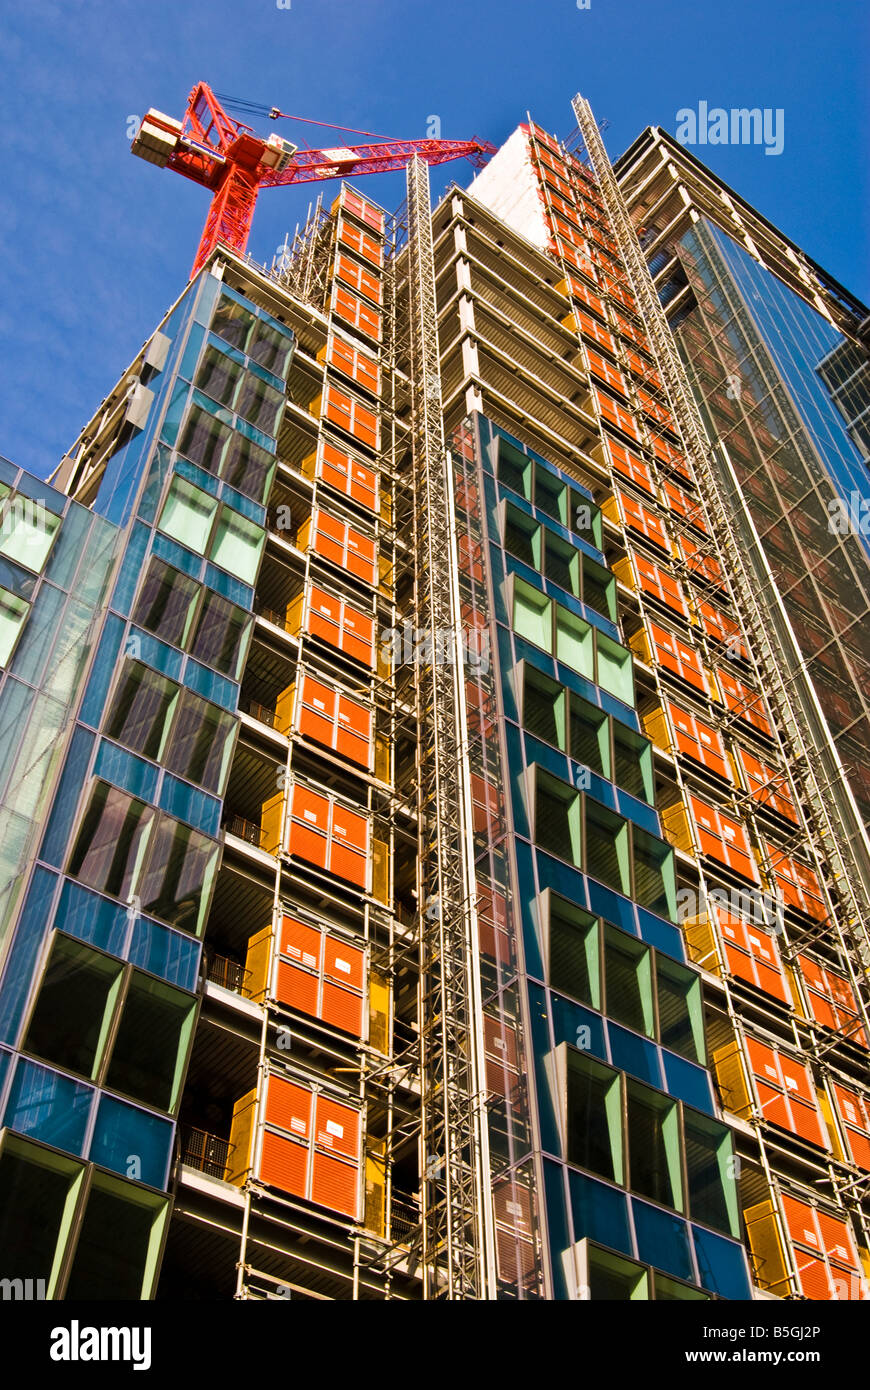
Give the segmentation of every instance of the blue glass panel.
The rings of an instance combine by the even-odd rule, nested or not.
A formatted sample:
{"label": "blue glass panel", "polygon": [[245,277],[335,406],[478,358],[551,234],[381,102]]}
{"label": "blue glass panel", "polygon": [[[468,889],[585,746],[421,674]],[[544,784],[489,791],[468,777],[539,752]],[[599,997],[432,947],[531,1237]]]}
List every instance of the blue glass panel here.
{"label": "blue glass panel", "polygon": [[134,921],[133,932],[128,957],[131,962],[168,981],[191,991],[195,990],[202,944],[147,918],[139,918]]}
{"label": "blue glass panel", "polygon": [[541,891],[548,886],[571,903],[584,908],[588,908],[587,891],[589,881],[581,872],[547,855],[538,849],[536,853],[537,876]]}
{"label": "blue glass panel", "polygon": [[265,527],[266,523],[266,508],[257,502],[239,492],[225,483],[222,492],[222,497],[224,501],[260,526]]}
{"label": "blue glass panel", "polygon": [[190,659],[185,670],[184,685],[235,714],[237,709],[238,685],[206,667]]}
{"label": "blue glass panel", "polygon": [[[208,336],[208,343],[218,351],[244,368],[247,364],[248,359],[244,353],[211,331]],[[280,387],[283,391],[283,382]]]}
{"label": "blue glass panel", "polygon": [[198,390],[193,391],[193,403],[232,428],[235,424],[235,418],[232,411],[219,405],[209,397]]}
{"label": "blue glass panel", "polygon": [[661,1052],[667,1091],[690,1105],[715,1116],[715,1108],[709,1074],[701,1067],[662,1048]]}
{"label": "blue glass panel", "polygon": [[13,1055],[12,1053],[4,1049],[0,1049],[0,1101],[2,1101],[3,1090],[6,1078]]}
{"label": "blue glass panel", "polygon": [[0,458],[0,481],[13,485],[20,471],[18,468],[5,458]]}
{"label": "blue glass panel", "polygon": [[547,1213],[547,1226],[552,1257],[551,1264],[554,1298],[558,1300],[565,1300],[569,1298],[564,1265],[560,1253],[569,1249],[571,1242],[567,1217],[563,1168],[551,1160],[544,1160],[544,1177]]}
{"label": "blue glass panel", "polygon": [[[194,316],[195,323],[207,325],[210,323],[214,308],[222,288],[221,281],[211,274],[200,274]],[[224,293],[237,298],[228,288],[223,287]]]}
{"label": "blue glass panel", "polygon": [[95,1093],[93,1088],[65,1077],[51,1070],[20,1058],[12,1083],[5,1112],[4,1124],[19,1133],[31,1136],[76,1155],[81,1155],[91,1104]]}
{"label": "blue glass panel", "polygon": [[631,935],[636,937],[637,931],[632,902],[589,877],[588,886],[590,910],[593,914],[602,916],[608,921],[620,927]]}
{"label": "blue glass panel", "polygon": [[125,625],[120,618],[110,615],[106,620],[80,712],[80,718],[84,723],[97,727],[101,721],[105,702],[112,679]]}
{"label": "blue glass panel", "polygon": [[62,889],[59,906],[55,916],[54,926],[70,935],[94,945],[118,957],[124,957],[129,921],[126,909],[119,904],[93,893],[70,881],[66,881]]}
{"label": "blue glass panel", "polygon": [[557,1046],[563,1041],[603,1060],[607,1060],[603,1021],[600,1016],[581,1006],[556,994],[551,992],[550,997],[552,1015],[554,1039]]}
{"label": "blue glass panel", "polygon": [[67,843],[79,797],[86,777],[95,736],[77,725],[72,737],[64,768],[55,796],[46,832],[39,856],[49,864],[59,867],[66,853]]}
{"label": "blue glass panel", "polygon": [[525,841],[517,839],[515,845],[520,902],[526,970],[528,974],[541,980],[545,979],[541,942],[536,924],[537,910],[535,902],[535,879],[533,854],[531,848]]}
{"label": "blue glass panel", "polygon": [[636,731],[640,728],[637,714],[633,709],[606,691],[601,688],[600,695],[600,704],[603,709],[624,724]]}
{"label": "blue glass panel", "polygon": [[641,939],[679,961],[686,961],[683,933],[675,926],[642,907],[636,907]]}
{"label": "blue glass panel", "polygon": [[686,1281],[694,1281],[689,1241],[688,1224],[680,1218],[662,1209],[632,1197],[632,1208],[637,1239],[638,1259]]}
{"label": "blue glass panel", "polygon": [[131,627],[125,648],[147,664],[175,680],[179,680],[184,659],[181,653],[137,627]]}
{"label": "blue glass panel", "polygon": [[119,788],[152,803],[156,795],[158,772],[157,767],[103,738],[99,745],[95,762],[95,773]]}
{"label": "blue glass panel", "polygon": [[159,801],[161,808],[180,819],[211,835],[217,835],[220,822],[221,803],[218,799],[167,773],[164,778]]}
{"label": "blue glass panel", "polygon": [[44,936],[49,916],[49,907],[57,876],[44,869],[36,867],[11,947],[0,991],[0,1040],[11,1043],[15,1041],[32,980],[34,967]]}
{"label": "blue glass panel", "polygon": [[143,561],[147,547],[150,533],[148,527],[140,523],[136,523],[133,528],[112,599],[112,606],[117,612],[127,617],[143,566]]}
{"label": "blue glass panel", "polygon": [[235,426],[239,432],[271,453],[276,453],[277,442],[273,437],[264,433],[240,417],[235,420]]}
{"label": "blue glass panel", "polygon": [[171,446],[176,444],[182,419],[190,390],[189,384],[184,381],[177,381],[172,392],[160,436],[161,440]]}
{"label": "blue glass panel", "polygon": [[653,808],[621,789],[616,791],[616,800],[615,809],[624,817],[630,820],[657,838],[661,838],[660,823],[657,813]]}
{"label": "blue glass panel", "polygon": [[220,494],[220,482],[213,474],[209,473],[187,459],[180,457],[175,460],[173,471],[180,476],[188,480],[201,489],[216,497]]}
{"label": "blue glass panel", "polygon": [[199,578],[203,559],[161,533],[154,533],[152,552],[178,569],[196,579]]}
{"label": "blue glass panel", "polygon": [[12,662],[9,668],[13,675],[34,686],[39,686],[49,651],[60,627],[60,614],[68,596],[63,591],[43,582],[32,613],[17,644]]}
{"label": "blue glass panel", "polygon": [[648,1040],[609,1021],[607,1025],[613,1065],[658,1088],[662,1088],[661,1066],[657,1046]]}
{"label": "blue glass panel", "polygon": [[530,734],[524,732],[522,736],[525,744],[525,754],[524,763],[536,762],[564,783],[575,783],[576,777],[580,770],[580,764],[574,763],[575,777],[571,776],[572,767],[566,755],[549,745],[542,742]]}
{"label": "blue glass panel", "polygon": [[0,557],[0,586],[9,590],[18,596],[28,600],[32,598],[38,582],[36,575],[22,568],[5,557]]}
{"label": "blue glass panel", "polygon": [[191,327],[178,370],[178,375],[187,381],[192,382],[196,373],[196,368],[205,333],[205,329],[198,323],[194,323]]}
{"label": "blue glass panel", "polygon": [[701,1286],[730,1300],[747,1300],[751,1297],[750,1282],[745,1253],[741,1245],[699,1226],[693,1226],[692,1230]]}
{"label": "blue glass panel", "polygon": [[172,1122],[104,1094],[100,1098],[89,1157],[92,1162],[154,1187],[165,1188],[174,1127]]}
{"label": "blue glass panel", "polygon": [[166,445],[158,444],[155,450],[145,487],[139,502],[137,514],[139,518],[149,523],[154,523],[165,480],[171,470],[171,451]]}
{"label": "blue glass panel", "polygon": [[521,734],[513,724],[505,726],[505,736],[507,748],[507,766],[510,771],[510,780],[513,820],[515,833],[530,839],[530,829],[525,790],[526,784],[524,773],[525,767]]}
{"label": "blue glass panel", "polygon": [[530,985],[528,989],[532,1049],[538,1098],[542,1148],[551,1154],[559,1155],[561,1151],[560,1131],[554,1108],[554,1099],[545,1060],[551,1052],[551,1044],[547,1020],[546,993],[542,986]]}
{"label": "blue glass panel", "polygon": [[69,499],[62,493],[53,488],[45,481],[23,471],[16,485],[16,491],[24,497],[41,502],[47,510],[58,516],[62,516]]}
{"label": "blue glass panel", "polygon": [[44,572],[45,576],[65,589],[69,589],[81,556],[92,520],[92,515],[86,508],[72,504],[64,520],[53,546]]}
{"label": "blue glass panel", "polygon": [[575,1240],[586,1238],[627,1255],[632,1255],[632,1242],[628,1219],[627,1199],[623,1193],[585,1175],[569,1170],[569,1178]]}
{"label": "blue glass panel", "polygon": [[207,585],[226,598],[250,611],[253,607],[254,589],[210,563],[206,563],[204,581]]}

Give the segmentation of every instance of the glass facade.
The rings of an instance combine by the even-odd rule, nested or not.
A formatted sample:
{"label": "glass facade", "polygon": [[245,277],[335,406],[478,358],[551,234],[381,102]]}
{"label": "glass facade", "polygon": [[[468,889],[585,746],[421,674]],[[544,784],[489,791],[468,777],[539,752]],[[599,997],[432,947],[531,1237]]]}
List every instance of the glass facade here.
{"label": "glass facade", "polygon": [[[276,435],[294,343],[288,329],[206,273],[192,285],[156,336],[164,341],[163,368],[143,367],[147,415],[110,456],[89,509],[0,460],[0,854],[0,1035],[4,1044],[0,1104],[6,1138],[0,1150],[0,1229],[12,1229],[16,1203],[46,1201],[34,1274],[57,1282],[63,1265],[67,1296],[150,1297],[168,1210],[166,1191],[178,1112],[197,1012],[201,943],[220,858],[223,799],[238,728],[238,689],[253,622],[253,590],[265,542],[265,507],[275,470]],[[82,1179],[94,1170],[82,1202]]]}

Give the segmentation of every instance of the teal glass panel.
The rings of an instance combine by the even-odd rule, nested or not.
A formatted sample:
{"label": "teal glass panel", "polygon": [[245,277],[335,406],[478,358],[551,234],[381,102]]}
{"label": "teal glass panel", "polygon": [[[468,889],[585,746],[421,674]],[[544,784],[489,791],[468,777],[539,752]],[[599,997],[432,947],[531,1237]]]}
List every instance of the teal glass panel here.
{"label": "teal glass panel", "polygon": [[92,1087],[76,1082],[49,1069],[21,1058],[12,1081],[4,1117],[4,1124],[18,1133],[28,1135],[68,1152],[81,1155],[89,1114],[95,1092]]}
{"label": "teal glass panel", "polygon": [[159,770],[151,764],[104,739],[100,741],[94,768],[95,775],[101,777],[135,796],[151,801],[155,800]]}
{"label": "teal glass panel", "polygon": [[165,481],[171,470],[172,464],[171,450],[165,444],[158,444],[154,452],[146,484],[141,496],[138,507],[138,515],[141,520],[150,524],[154,521]]}
{"label": "teal glass panel", "polygon": [[133,931],[128,957],[132,963],[172,983],[191,991],[195,991],[201,953],[201,943],[196,940],[146,918],[137,918],[133,925]]}
{"label": "teal glass panel", "polygon": [[204,582],[223,597],[240,606],[249,609],[253,607],[254,590],[238,579],[217,568],[209,562],[205,567]]}
{"label": "teal glass panel", "polygon": [[158,526],[163,533],[201,555],[205,552],[217,510],[217,501],[201,489],[194,486],[176,475],[172,481],[158,521]]}
{"label": "teal glass panel", "polygon": [[213,671],[189,659],[185,672],[184,680],[187,687],[234,714],[237,710],[239,689],[238,685]]}
{"label": "teal glass panel", "polygon": [[178,380],[174,386],[161,431],[161,439],[167,444],[171,446],[175,445],[190,390],[189,384],[182,380]]}
{"label": "teal glass panel", "polygon": [[61,611],[66,601],[66,595],[60,590],[44,582],[22,634],[9,668],[13,674],[35,686],[40,684],[46,660],[59,625]]}
{"label": "teal glass panel", "polygon": [[125,908],[110,900],[88,891],[77,884],[67,880],[63,886],[54,925],[57,929],[119,957],[123,957],[129,926],[128,912]]}
{"label": "teal glass panel", "polygon": [[627,1199],[623,1193],[601,1182],[578,1172],[570,1171],[569,1181],[575,1240],[586,1238],[628,1255],[633,1255],[632,1241],[628,1218]]}
{"label": "teal glass panel", "polygon": [[133,528],[112,599],[112,606],[115,611],[127,617],[135,591],[142,572],[144,558],[148,545],[150,534],[149,528],[137,522]]}
{"label": "teal glass panel", "polygon": [[78,726],[71,740],[65,766],[54,799],[48,824],[39,856],[47,863],[59,867],[66,854],[67,843],[72,826],[79,797],[86,778],[95,736]]}
{"label": "teal glass panel", "polygon": [[126,625],[120,618],[110,615],[106,621],[92,668],[80,713],[81,722],[97,727],[100,723],[105,702],[112,679],[117,658]]}
{"label": "teal glass panel", "polygon": [[91,1162],[154,1187],[163,1188],[166,1182],[174,1130],[172,1122],[103,1093],[100,1098],[89,1155]]}
{"label": "teal glass panel", "polygon": [[195,323],[191,325],[188,337],[178,370],[178,375],[186,381],[193,381],[196,370],[199,355],[205,335],[205,329],[201,324]]}
{"label": "teal glass panel", "polygon": [[131,627],[125,645],[126,654],[134,656],[171,678],[179,680],[184,659],[182,654],[138,628]]}
{"label": "teal glass panel", "polygon": [[14,1044],[29,993],[36,962],[50,915],[50,904],[58,876],[37,866],[19,920],[0,988],[0,1040]]}
{"label": "teal glass panel", "polygon": [[161,808],[206,834],[217,835],[220,825],[221,801],[170,775],[165,774],[159,801]]}
{"label": "teal glass panel", "polygon": [[152,545],[152,553],[193,578],[198,580],[202,567],[202,559],[181,545],[156,532]]}
{"label": "teal glass panel", "polygon": [[694,1274],[690,1251],[688,1226],[686,1222],[662,1209],[632,1197],[632,1213],[634,1218],[638,1258],[651,1265],[686,1281],[694,1281]]}
{"label": "teal glass panel", "polygon": [[14,650],[20,633],[30,612],[30,605],[7,590],[0,588],[0,667],[6,667]]}
{"label": "teal glass panel", "polygon": [[740,1244],[697,1226],[692,1226],[692,1232],[699,1271],[699,1279],[702,1287],[728,1300],[747,1300],[751,1298],[750,1282],[745,1252]]}

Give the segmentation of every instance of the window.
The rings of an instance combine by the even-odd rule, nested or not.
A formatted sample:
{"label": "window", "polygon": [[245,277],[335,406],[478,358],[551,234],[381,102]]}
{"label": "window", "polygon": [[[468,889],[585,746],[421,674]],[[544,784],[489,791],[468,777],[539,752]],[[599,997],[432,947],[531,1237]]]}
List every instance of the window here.
{"label": "window", "polygon": [[497,452],[498,456],[497,469],[499,483],[531,501],[531,459],[517,447],[502,436],[497,436]]}
{"label": "window", "polygon": [[261,319],[256,319],[247,350],[250,359],[277,377],[285,378],[292,359],[294,348],[294,341],[289,332],[285,333]]}
{"label": "window", "polygon": [[641,905],[663,917],[676,921],[676,893],[674,856],[673,847],[636,826],[633,828],[634,896]]}
{"label": "window", "polygon": [[575,533],[599,550],[602,548],[602,526],[600,510],[587,496],[572,487],[569,491],[570,499],[570,512],[568,525]]}
{"label": "window", "polygon": [[142,875],[139,890],[143,912],[197,935],[203,926],[219,855],[219,845],[214,841],[169,818],[160,817],[158,827],[154,834],[147,869]]}
{"label": "window", "polygon": [[232,487],[259,502],[264,502],[272,482],[277,464],[275,456],[238,433],[234,433],[223,460],[221,475]]}
{"label": "window", "polygon": [[210,550],[210,557],[215,564],[249,584],[253,584],[265,542],[265,531],[230,508],[222,506],[214,538]]}
{"label": "window", "polygon": [[598,612],[609,617],[612,621],[616,622],[616,582],[614,576],[605,568],[587,556],[584,555],[582,568],[583,578],[583,601]]}
{"label": "window", "polygon": [[599,935],[597,919],[565,900],[549,895],[548,910],[549,934],[549,984],[553,988],[595,1008],[600,1009]]}
{"label": "window", "polygon": [[618,785],[636,797],[649,803],[653,804],[653,778],[651,745],[648,740],[614,720],[614,779]]}
{"label": "window", "polygon": [[193,405],[179,447],[179,452],[212,474],[219,474],[224,451],[232,434],[229,427],[201,408]]}
{"label": "window", "polygon": [[218,795],[222,794],[229,767],[237,721],[230,715],[186,690],[182,696],[166,749],[164,763],[171,770]]}
{"label": "window", "polygon": [[594,660],[593,635],[591,626],[558,604],[556,610],[556,653],[557,659],[589,679],[593,679]]}
{"label": "window", "polygon": [[564,751],[566,747],[566,724],[565,713],[567,692],[555,682],[526,665],[524,672],[523,722],[525,728],[536,737]]}
{"label": "window", "polygon": [[622,1112],[620,1086],[620,1073],[570,1048],[567,1052],[567,1136],[566,1153],[567,1161],[600,1176],[623,1184]]}
{"label": "window", "polygon": [[531,586],[514,577],[513,584],[513,627],[518,634],[547,652],[552,653],[553,638],[552,631],[552,601]]}
{"label": "window", "polygon": [[155,557],[150,561],[133,616],[134,622],[174,646],[183,647],[188,637],[194,609],[194,602],[200,592],[200,585]]}
{"label": "window", "polygon": [[225,341],[240,351],[244,352],[255,321],[254,315],[240,304],[226,296],[221,296],[212,318],[212,330]]}
{"label": "window", "polygon": [[629,1183],[631,1191],[675,1209],[682,1209],[678,1107],[673,1100],[627,1077],[626,1082],[628,1127]]}
{"label": "window", "polygon": [[[105,1083],[113,1090],[170,1113],[177,1104],[195,1011],[195,1000],[165,984],[134,971],[129,985]],[[148,1040],[148,1046],[143,1048],[143,1038]]]}
{"label": "window", "polygon": [[6,667],[9,663],[19,635],[30,611],[30,605],[7,590],[0,587],[0,667]]}
{"label": "window", "polygon": [[126,662],[105,722],[104,732],[122,745],[156,761],[161,757],[170,720],[179,695],[179,687],[139,662]]}
{"label": "window", "polygon": [[535,842],[543,849],[581,868],[581,799],[579,794],[563,783],[535,767]]}
{"label": "window", "polygon": [[597,684],[629,706],[634,706],[634,686],[631,653],[619,644],[599,632],[597,638],[598,665],[597,674]]}
{"label": "window", "polygon": [[567,485],[537,463],[534,470],[534,504],[536,508],[566,526],[568,521],[567,514],[568,490]]}
{"label": "window", "polygon": [[222,405],[231,406],[240,381],[244,374],[242,368],[223,352],[212,345],[206,347],[197,375],[196,384],[203,392]]}
{"label": "window", "polygon": [[649,1301],[649,1273],[646,1268],[611,1252],[590,1245],[587,1249],[587,1266],[588,1298],[593,1301],[607,1300],[612,1301]]}
{"label": "window", "polygon": [[576,548],[552,533],[547,531],[545,538],[545,571],[546,577],[576,598],[580,599],[580,553]]}
{"label": "window", "polygon": [[702,1290],[692,1286],[670,1278],[655,1271],[654,1276],[655,1301],[709,1301],[710,1296]]}
{"label": "window", "polygon": [[605,924],[604,933],[605,992],[605,1010],[608,1016],[639,1033],[653,1037],[655,1024],[653,996],[651,953],[650,949],[616,928]]}
{"label": "window", "polygon": [[159,530],[202,556],[205,552],[214,519],[218,506],[217,500],[186,480],[176,476],[172,480],[158,523]]}
{"label": "window", "polygon": [[585,815],[586,835],[586,872],[608,886],[626,895],[630,893],[628,853],[628,823],[617,815],[587,798]]}
{"label": "window", "polygon": [[70,1299],[143,1300],[150,1298],[157,1275],[157,1263],[168,1207],[168,1198],[136,1188],[127,1182],[97,1173],[94,1178],[76,1248],[65,1296]]}
{"label": "window", "polygon": [[692,1219],[739,1239],[739,1223],[737,1177],[730,1131],[726,1127],[700,1113],[684,1108],[684,1137],[690,1213]]}
{"label": "window", "polygon": [[121,963],[68,938],[56,933],[50,956],[44,972],[24,1043],[27,1052],[91,1079],[96,1078],[119,989],[122,970]]}
{"label": "window", "polygon": [[17,495],[8,504],[0,524],[0,553],[10,559],[37,573],[41,573],[56,533],[61,525],[61,518],[48,511],[42,503]]}
{"label": "window", "polygon": [[705,1041],[700,982],[697,973],[661,955],[657,955],[656,970],[660,1031],[660,1040],[663,1046],[693,1061],[701,1063],[705,1062]]}
{"label": "window", "polygon": [[258,429],[271,436],[276,434],[280,414],[284,401],[284,396],[275,389],[250,373],[244,373],[236,405],[237,412]]}
{"label": "window", "polygon": [[509,503],[505,503],[504,547],[513,555],[535,570],[541,570],[541,536],[542,528],[531,518]]}
{"label": "window", "polygon": [[69,864],[69,873],[92,887],[128,902],[136,873],[143,856],[154,814],[151,808],[103,782],[98,782],[93,790]]}
{"label": "window", "polygon": [[600,775],[610,779],[611,773],[609,722],[607,715],[599,709],[571,692],[569,710],[570,756]]}
{"label": "window", "polygon": [[231,678],[236,678],[244,658],[253,621],[249,614],[222,597],[210,591],[205,593],[202,606],[196,624],[190,650],[193,656],[206,665],[213,667]]}
{"label": "window", "polygon": [[9,1276],[45,1280],[45,1297],[54,1298],[61,1268],[64,1244],[81,1191],[84,1167],[71,1159],[7,1134],[0,1157],[0,1246]]}

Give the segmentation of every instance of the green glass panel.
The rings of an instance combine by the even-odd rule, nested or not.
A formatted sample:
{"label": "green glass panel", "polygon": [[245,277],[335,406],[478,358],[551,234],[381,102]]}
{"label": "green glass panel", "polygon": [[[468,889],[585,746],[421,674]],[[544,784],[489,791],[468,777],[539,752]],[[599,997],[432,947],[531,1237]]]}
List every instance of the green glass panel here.
{"label": "green glass panel", "polygon": [[160,530],[202,556],[205,552],[218,504],[216,500],[184,479],[174,476],[158,524]]}

